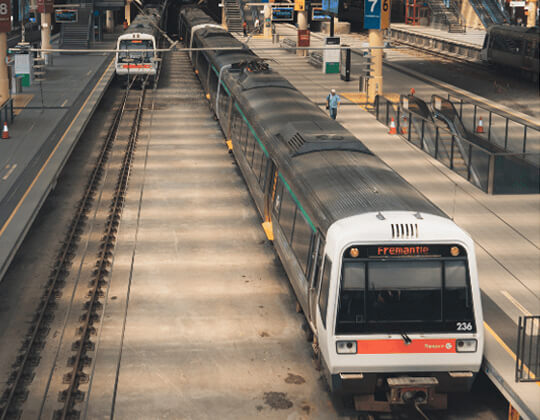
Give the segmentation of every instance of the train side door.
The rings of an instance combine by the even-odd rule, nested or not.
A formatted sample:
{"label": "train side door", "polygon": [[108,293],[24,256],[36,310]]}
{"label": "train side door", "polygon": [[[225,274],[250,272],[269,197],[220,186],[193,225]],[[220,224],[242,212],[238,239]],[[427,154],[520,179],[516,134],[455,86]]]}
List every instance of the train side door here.
{"label": "train side door", "polygon": [[274,205],[274,200],[276,200],[276,191],[279,177],[278,174],[278,170],[276,166],[272,160],[269,160],[266,170],[267,172],[266,177],[267,181],[265,186],[264,197],[265,195],[264,210],[264,223],[268,223],[271,227],[272,219],[272,209]]}
{"label": "train side door", "polygon": [[316,330],[316,319],[317,297],[320,281],[324,249],[324,241],[320,232],[317,232],[312,242],[310,271],[309,276],[309,281],[308,300],[309,314],[308,320],[312,326],[313,329]]}

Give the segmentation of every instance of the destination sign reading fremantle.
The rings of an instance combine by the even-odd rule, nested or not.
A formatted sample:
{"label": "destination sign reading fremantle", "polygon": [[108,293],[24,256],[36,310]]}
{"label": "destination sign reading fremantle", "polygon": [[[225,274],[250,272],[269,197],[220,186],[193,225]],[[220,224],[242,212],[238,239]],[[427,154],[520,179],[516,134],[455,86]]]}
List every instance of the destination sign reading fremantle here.
{"label": "destination sign reading fremantle", "polygon": [[383,256],[387,255],[392,256],[397,256],[420,255],[430,255],[430,248],[426,246],[407,246],[385,247],[381,246],[377,248],[377,256]]}

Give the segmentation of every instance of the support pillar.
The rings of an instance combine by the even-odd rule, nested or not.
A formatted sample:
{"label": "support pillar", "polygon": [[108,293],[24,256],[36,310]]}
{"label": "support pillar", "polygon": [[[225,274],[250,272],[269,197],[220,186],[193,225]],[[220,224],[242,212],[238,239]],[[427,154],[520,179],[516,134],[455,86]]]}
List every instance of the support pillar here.
{"label": "support pillar", "polygon": [[265,39],[271,39],[272,37],[271,22],[271,8],[272,7],[267,4],[265,4],[264,9],[264,20],[263,25],[264,29],[263,31],[263,35]]}
{"label": "support pillar", "polygon": [[[298,30],[307,30],[308,26],[307,17],[307,11],[303,10],[305,11],[301,11],[297,12],[297,24]],[[307,55],[307,50],[297,50],[296,52],[298,56],[303,56]],[[298,35],[297,37],[297,41],[299,39]]]}
{"label": "support pillar", "polygon": [[[226,11],[224,2],[223,0],[222,11],[222,21],[221,23],[224,29],[227,30],[228,30],[228,28],[226,16]],[[243,21],[242,22],[243,24]]]}
{"label": "support pillar", "polygon": [[0,105],[3,105],[10,97],[9,85],[8,74],[8,66],[6,61],[7,53],[7,34],[3,32],[4,33],[0,33]]}
{"label": "support pillar", "polygon": [[[383,75],[382,71],[383,53],[383,30],[369,29],[369,42],[372,65],[371,77],[368,82],[368,100],[371,104],[374,102],[377,95],[383,93]],[[380,47],[378,48],[372,48],[374,47]]]}
{"label": "support pillar", "polygon": [[114,15],[112,10],[106,10],[106,31],[109,33],[113,33],[114,31]]}
{"label": "support pillar", "polygon": [[[41,49],[51,49],[50,37],[51,39],[51,13],[41,13]],[[52,53],[42,53],[42,56],[45,60],[45,64],[52,64]]]}
{"label": "support pillar", "polygon": [[530,1],[528,4],[528,9],[527,7],[528,12],[527,19],[527,24],[526,22],[527,27],[532,27],[536,26],[537,5],[537,1]]}
{"label": "support pillar", "polygon": [[127,25],[131,25],[131,2],[130,0],[126,0],[125,7],[125,21],[127,21]]}

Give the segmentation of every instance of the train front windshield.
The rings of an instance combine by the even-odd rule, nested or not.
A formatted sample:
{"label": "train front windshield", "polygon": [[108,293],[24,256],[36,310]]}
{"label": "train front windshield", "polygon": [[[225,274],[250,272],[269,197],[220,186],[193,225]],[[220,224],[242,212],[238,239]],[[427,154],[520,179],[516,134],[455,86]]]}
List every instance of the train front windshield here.
{"label": "train front windshield", "polygon": [[143,51],[146,50],[153,50],[154,46],[152,40],[121,40],[119,47],[118,61],[124,63],[151,63],[151,59],[154,55],[153,51]]}
{"label": "train front windshield", "polygon": [[[456,257],[435,254],[423,256],[373,256],[365,249],[365,255],[351,258],[349,249],[343,259],[336,327],[336,334],[356,334],[377,333],[388,334],[470,332],[476,332],[467,261],[466,256]],[[370,247],[382,249],[406,249],[423,247]],[[358,252],[358,248],[354,248],[354,256]]]}

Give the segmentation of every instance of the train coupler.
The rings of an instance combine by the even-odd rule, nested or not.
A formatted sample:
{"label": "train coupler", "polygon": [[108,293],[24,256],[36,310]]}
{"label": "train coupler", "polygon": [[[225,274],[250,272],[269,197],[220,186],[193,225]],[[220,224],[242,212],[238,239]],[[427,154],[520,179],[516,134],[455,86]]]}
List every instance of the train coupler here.
{"label": "train coupler", "polygon": [[439,383],[437,379],[433,377],[394,377],[392,378],[387,378],[387,383],[389,387],[388,402],[393,405],[425,405],[432,409],[447,409],[447,395],[436,393],[435,388]]}

